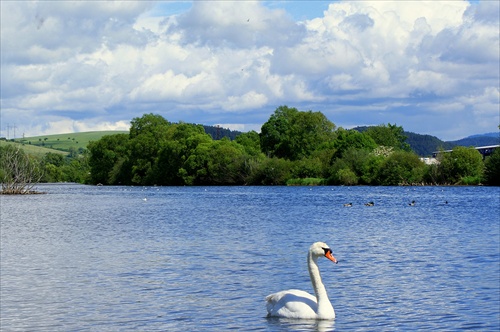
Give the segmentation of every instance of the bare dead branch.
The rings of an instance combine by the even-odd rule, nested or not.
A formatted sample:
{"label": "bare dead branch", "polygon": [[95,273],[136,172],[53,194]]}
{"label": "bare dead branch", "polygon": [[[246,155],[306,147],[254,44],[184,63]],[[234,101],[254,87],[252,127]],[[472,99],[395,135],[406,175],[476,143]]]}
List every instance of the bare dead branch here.
{"label": "bare dead branch", "polygon": [[19,147],[15,148],[9,146],[2,150],[0,156],[0,178],[2,190],[0,194],[27,194],[34,193],[33,188],[41,179],[43,175],[38,161],[28,155]]}

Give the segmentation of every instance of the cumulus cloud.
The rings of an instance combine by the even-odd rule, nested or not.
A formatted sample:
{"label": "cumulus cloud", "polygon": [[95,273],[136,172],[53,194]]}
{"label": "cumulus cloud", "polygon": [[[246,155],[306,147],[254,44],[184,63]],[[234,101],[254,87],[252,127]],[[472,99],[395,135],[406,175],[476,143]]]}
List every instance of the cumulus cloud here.
{"label": "cumulus cloud", "polygon": [[270,10],[263,6],[257,1],[246,1],[238,2],[224,1],[218,2],[200,1],[194,3],[192,9],[188,12],[179,16],[178,25],[170,27],[181,34],[183,42],[189,44],[210,45],[216,47],[254,48],[263,46],[294,45],[298,43],[305,34],[305,29],[293,21],[289,15],[283,10]]}
{"label": "cumulus cloud", "polygon": [[[500,42],[498,32],[500,7],[498,1],[482,1],[472,4],[466,1],[335,1],[319,16],[296,22],[285,9],[276,9],[264,2],[196,1],[172,13],[167,9],[176,4],[137,1],[115,2],[27,2],[1,2],[1,123],[13,123],[32,134],[58,130],[91,130],[95,128],[123,128],[123,124],[146,112],[159,113],[169,120],[208,124],[225,123],[241,130],[252,129],[266,121],[277,106],[284,105],[321,111],[337,125],[349,126],[396,122],[408,130],[433,134],[443,138],[458,138],[475,133],[495,130],[498,123]],[[433,117],[440,122],[429,133],[429,117]]]}

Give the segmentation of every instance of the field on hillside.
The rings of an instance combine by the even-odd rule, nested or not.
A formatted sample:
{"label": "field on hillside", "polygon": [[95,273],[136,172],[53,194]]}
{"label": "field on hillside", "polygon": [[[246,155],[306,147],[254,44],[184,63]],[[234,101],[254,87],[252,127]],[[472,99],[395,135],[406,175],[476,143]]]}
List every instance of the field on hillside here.
{"label": "field on hillside", "polygon": [[96,131],[92,132],[86,132],[39,136],[14,139],[17,142],[25,143],[25,146],[33,146],[49,148],[64,151],[68,151],[72,148],[78,149],[82,148],[85,149],[90,141],[98,141],[102,136],[124,133],[128,133],[128,131]]}
{"label": "field on hillside", "polygon": [[4,141],[0,141],[0,147],[7,146],[5,145],[10,145],[16,147],[21,147],[27,154],[32,155],[39,157],[43,157],[44,156],[48,153],[50,152],[59,154],[66,155],[69,153],[65,151],[58,150],[42,147],[31,145],[20,143],[10,142]]}

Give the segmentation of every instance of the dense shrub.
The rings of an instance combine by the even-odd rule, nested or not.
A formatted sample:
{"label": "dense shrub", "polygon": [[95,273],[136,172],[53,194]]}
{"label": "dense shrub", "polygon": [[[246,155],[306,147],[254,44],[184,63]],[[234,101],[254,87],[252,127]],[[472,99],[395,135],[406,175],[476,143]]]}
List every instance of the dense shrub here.
{"label": "dense shrub", "polygon": [[498,147],[489,158],[488,156],[485,162],[485,169],[484,176],[486,184],[496,186],[500,186],[500,150]]}

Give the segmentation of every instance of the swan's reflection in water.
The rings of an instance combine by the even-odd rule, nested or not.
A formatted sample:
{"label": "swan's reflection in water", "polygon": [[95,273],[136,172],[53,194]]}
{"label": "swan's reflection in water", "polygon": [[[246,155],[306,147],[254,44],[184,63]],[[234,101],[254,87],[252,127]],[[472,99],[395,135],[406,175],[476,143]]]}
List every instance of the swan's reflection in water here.
{"label": "swan's reflection in water", "polygon": [[315,331],[322,332],[335,331],[335,320],[304,320],[284,318],[272,317],[267,318],[269,325],[279,331]]}

